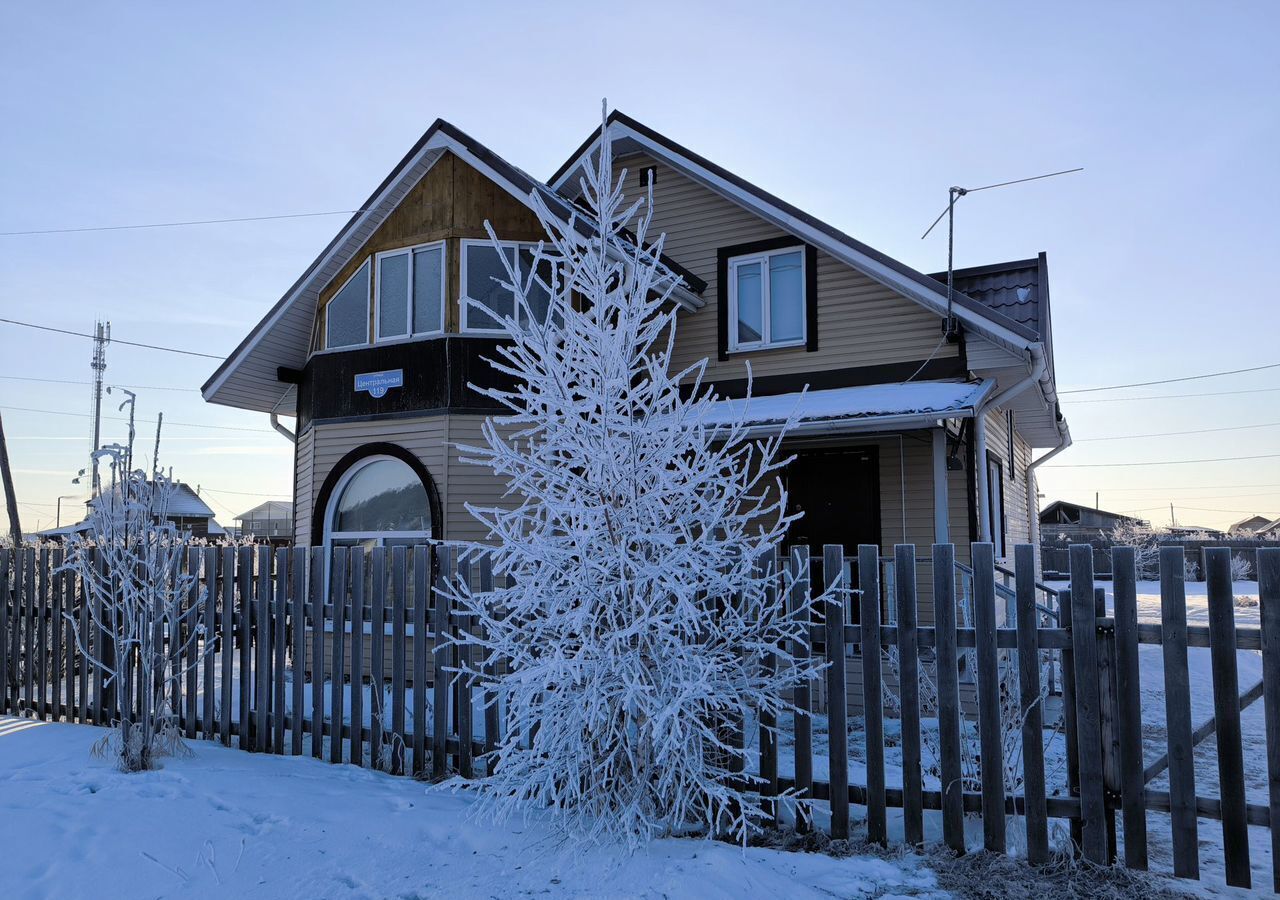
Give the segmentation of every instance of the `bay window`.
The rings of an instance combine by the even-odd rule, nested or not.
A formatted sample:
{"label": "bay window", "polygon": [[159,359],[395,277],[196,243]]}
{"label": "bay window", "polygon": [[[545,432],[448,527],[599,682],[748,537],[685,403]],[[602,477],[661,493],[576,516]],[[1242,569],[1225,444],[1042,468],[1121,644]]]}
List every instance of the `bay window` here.
{"label": "bay window", "polygon": [[[461,330],[465,333],[500,334],[505,332],[503,319],[515,316],[515,298],[513,292],[502,284],[510,279],[503,257],[516,271],[517,280],[523,285],[534,263],[534,244],[509,242],[502,242],[500,248],[486,240],[463,240],[461,251]],[[550,295],[543,286],[534,281],[526,300],[530,312],[520,311],[517,322],[523,327],[530,327],[530,313],[534,321],[544,322],[550,307]],[[551,283],[550,262],[544,261],[539,265],[540,280]]]}
{"label": "bay window", "polygon": [[381,340],[439,333],[444,331],[445,251],[443,241],[432,244],[389,251],[377,254],[377,338]]}
{"label": "bay window", "polygon": [[351,346],[369,343],[369,293],[370,265],[367,260],[332,298],[327,305],[325,314],[326,332],[325,346],[330,348]]}

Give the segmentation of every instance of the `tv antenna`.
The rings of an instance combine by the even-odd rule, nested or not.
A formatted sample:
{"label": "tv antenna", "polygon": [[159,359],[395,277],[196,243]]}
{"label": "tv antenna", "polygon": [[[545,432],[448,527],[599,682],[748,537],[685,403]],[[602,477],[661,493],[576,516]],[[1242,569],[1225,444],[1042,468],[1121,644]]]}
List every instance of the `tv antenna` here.
{"label": "tv antenna", "polygon": [[957,186],[950,187],[948,204],[923,234],[921,240],[926,238],[945,216],[948,221],[947,279],[947,315],[943,326],[946,337],[950,340],[955,340],[958,336],[958,327],[953,314],[954,288],[954,213],[957,200],[968,194],[1000,187],[1014,185],[1082,171],[1083,166],[1050,173],[972,188],[965,188]]}

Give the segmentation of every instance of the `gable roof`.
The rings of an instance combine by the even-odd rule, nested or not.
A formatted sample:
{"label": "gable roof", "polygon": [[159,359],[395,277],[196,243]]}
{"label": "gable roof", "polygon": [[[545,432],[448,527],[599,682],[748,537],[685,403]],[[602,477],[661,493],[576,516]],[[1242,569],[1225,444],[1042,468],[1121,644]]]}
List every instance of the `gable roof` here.
{"label": "gable roof", "polygon": [[1041,509],[1039,516],[1041,522],[1047,524],[1052,515],[1060,509],[1071,509],[1077,511],[1086,511],[1120,520],[1138,522],[1145,521],[1138,518],[1085,505],[1057,499]]}
{"label": "gable roof", "polygon": [[[617,156],[633,148],[653,155],[689,177],[733,199],[787,231],[798,235],[871,277],[935,311],[945,314],[947,297],[935,279],[900,262],[807,213],[690,150],[616,109],[606,119]],[[955,315],[997,343],[1016,351],[1039,341],[1038,335],[1024,324],[965,295],[955,295]],[[599,142],[599,130],[590,135],[548,180],[552,188],[560,191]]]}
{"label": "gable roof", "polygon": [[[359,252],[369,238],[406,195],[446,152],[454,154],[527,206],[535,192],[547,203],[547,208],[567,222],[575,210],[567,199],[505,160],[445,120],[437,119],[386,177],[295,282],[206,381],[201,389],[205,401],[265,412],[293,411],[297,386],[277,380],[279,368],[301,369],[309,355],[313,320],[320,290]],[[665,256],[661,261],[685,283],[675,293],[675,300],[693,308],[703,305],[698,295],[707,284]],[[580,218],[575,219],[578,228],[589,234],[589,225]]]}

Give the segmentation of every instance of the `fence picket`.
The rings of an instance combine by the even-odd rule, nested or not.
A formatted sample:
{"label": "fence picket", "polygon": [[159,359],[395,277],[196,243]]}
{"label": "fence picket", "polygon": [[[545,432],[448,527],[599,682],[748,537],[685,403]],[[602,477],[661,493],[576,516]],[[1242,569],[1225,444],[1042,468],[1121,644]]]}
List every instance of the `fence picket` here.
{"label": "fence picket", "polygon": [[1075,675],[1076,712],[1078,763],[1081,803],[1082,835],[1081,850],[1088,861],[1101,865],[1107,862],[1106,808],[1103,783],[1101,722],[1098,671],[1096,616],[1093,587],[1092,549],[1088,544],[1071,546],[1071,587],[1073,660]]}
{"label": "fence picket", "polygon": [[381,768],[386,712],[384,700],[384,641],[387,569],[386,551],[384,547],[375,547],[371,555],[371,568],[370,665],[370,762],[372,767]]}
{"label": "fence picket", "polygon": [[[93,613],[90,628],[99,665],[93,666],[94,720],[97,724],[109,724],[116,716],[116,684],[107,682],[106,669],[114,666],[114,645],[111,639],[104,600],[99,591],[93,590]],[[100,550],[94,547],[90,561],[98,585],[105,581],[105,560]]]}
{"label": "fence picket", "polygon": [[27,665],[35,670],[35,701],[34,705],[36,717],[41,720],[47,719],[48,715],[46,689],[46,680],[49,664],[46,649],[48,645],[48,618],[50,606],[50,587],[49,548],[41,547],[38,552],[37,598],[35,610],[36,618],[36,634],[35,655],[28,658]]}
{"label": "fence picket", "polygon": [[205,547],[203,551],[204,590],[199,619],[201,632],[199,641],[201,688],[200,713],[200,729],[205,740],[215,737],[215,708],[214,703],[215,681],[215,664],[217,597],[217,575],[218,551],[216,547]]}
{"label": "fence picket", "polygon": [[23,658],[24,686],[22,706],[25,712],[29,714],[35,710],[34,698],[35,686],[35,668],[32,664],[35,651],[36,613],[38,609],[36,587],[36,555],[34,550],[28,550],[25,554],[25,588],[23,594],[24,647],[25,651]]}
{"label": "fence picket", "polygon": [[[78,607],[77,600],[77,579],[74,571],[66,571],[64,578],[64,587],[63,620],[59,623],[64,629],[64,643],[66,656],[65,671],[66,693],[65,717],[69,722],[78,720],[77,667],[79,657],[75,636],[75,625]],[[0,707],[3,707],[3,692],[0,692]],[[0,628],[0,635],[4,630]]]}
{"label": "fence picket", "polygon": [[[776,827],[781,822],[779,806],[776,800],[779,791],[778,772],[777,713],[772,709],[761,709],[759,713],[759,730],[758,761],[761,780],[760,792],[763,799],[762,806]],[[757,562],[757,572],[766,579],[766,608],[775,612],[781,618],[784,614],[778,593],[779,577],[777,548],[771,548]],[[761,665],[766,677],[771,677],[777,668],[776,654],[766,651],[762,656]]]}
{"label": "fence picket", "polygon": [[49,624],[51,643],[50,701],[49,712],[53,721],[59,721],[62,716],[63,670],[63,648],[62,644],[63,624],[62,612],[65,589],[66,574],[60,571],[63,563],[63,549],[55,548],[52,553],[51,562],[53,569],[51,573],[50,619]]}
{"label": "fence picket", "polygon": [[1212,548],[1204,551],[1208,597],[1211,660],[1216,727],[1217,753],[1227,885],[1249,889],[1251,885],[1239,696],[1233,590],[1230,572],[1231,552],[1228,548]]}
{"label": "fence picket", "polygon": [[357,766],[364,766],[363,730],[364,715],[364,680],[365,676],[364,653],[364,615],[366,579],[366,559],[363,546],[355,546],[351,552],[351,581],[350,632],[351,658],[350,681],[351,687],[350,710],[350,762]]}
{"label": "fence picket", "polygon": [[8,548],[0,548],[0,715],[7,714],[9,710],[9,692],[8,677],[10,653],[9,648],[10,625],[11,619],[9,612],[10,598],[10,569],[13,559],[13,552]]}
{"label": "fence picket", "polygon": [[311,552],[310,576],[308,585],[312,639],[311,644],[312,654],[310,671],[311,739],[310,744],[312,758],[324,759],[324,722],[325,698],[324,689],[326,669],[325,654],[325,605],[328,583],[328,568],[333,558],[323,547],[314,547]]}
{"label": "fence picket", "polygon": [[965,851],[963,786],[962,779],[958,661],[956,630],[954,544],[932,545],[935,633],[936,685],[938,710],[940,763],[944,839],[948,847],[958,854]]}
{"label": "fence picket", "polygon": [[[486,691],[484,698],[484,750],[486,767],[488,774],[494,774],[500,737],[500,712],[498,706],[497,694],[492,691]],[[479,591],[484,595],[494,590],[494,583],[491,553],[486,553],[479,559]],[[484,669],[487,682],[491,683],[496,676],[497,668],[492,658],[486,658]]]}
{"label": "fence picket", "polygon": [[904,831],[906,843],[920,848],[924,842],[922,792],[918,637],[917,628],[917,603],[915,547],[912,543],[895,545],[895,578],[898,637],[900,719],[903,775]]}
{"label": "fence picket", "polygon": [[454,571],[449,548],[437,545],[436,588],[434,595],[433,622],[433,680],[432,775],[436,780],[442,779],[447,772],[447,745],[449,690],[447,671],[449,663],[447,642],[449,613],[447,599],[445,595],[446,581]]}
{"label": "fence picket", "polygon": [[182,618],[183,659],[185,667],[186,735],[193,740],[199,732],[198,706],[199,688],[199,666],[201,658],[202,643],[196,626],[202,614],[201,597],[201,549],[193,546],[188,548],[188,570],[192,577],[188,590],[188,601],[186,614]]}
{"label": "fence picket", "polygon": [[833,839],[847,839],[849,835],[849,811],[847,729],[846,670],[844,615],[845,604],[852,601],[844,577],[843,549],[841,545],[825,545],[823,549],[823,568],[827,597],[824,607],[827,665],[830,813],[830,834]]}
{"label": "fence picket", "polygon": [[330,679],[330,762],[341,763],[343,759],[342,747],[345,704],[345,634],[347,605],[349,601],[347,571],[352,552],[346,548],[337,548],[333,554],[331,579],[328,593],[332,606],[332,615]]}
{"label": "fence picket", "polygon": [[305,687],[306,655],[305,605],[309,589],[308,557],[305,550],[291,549],[290,554],[293,576],[289,615],[290,654],[292,658],[290,716],[290,755],[297,756],[303,755],[305,728]]}
{"label": "fence picket", "polygon": [[[808,806],[813,797],[812,752],[812,702],[810,682],[806,679],[797,684],[793,691],[793,724],[795,749],[794,760],[794,774],[797,793],[796,828],[802,834],[811,828],[811,817]],[[800,620],[805,638],[794,643],[791,649],[798,665],[804,665],[811,655],[809,630],[810,565],[809,548],[805,546],[791,547],[791,582],[789,587],[788,602],[790,612]]]}
{"label": "fence picket", "polygon": [[231,732],[234,662],[234,625],[236,574],[236,554],[234,548],[224,547],[221,554],[221,591],[222,605],[219,619],[220,629],[221,674],[218,732],[224,746],[231,746]]}
{"label": "fence picket", "polygon": [[1135,550],[1131,547],[1114,547],[1112,553],[1114,604],[1116,678],[1121,795],[1123,815],[1125,865],[1131,869],[1146,870],[1148,866],[1142,723],[1138,648],[1136,583],[1137,577]]}
{"label": "fence picket", "polygon": [[[455,702],[459,752],[457,762],[459,774],[464,778],[471,778],[473,774],[472,755],[473,728],[471,679],[468,673],[471,656],[469,643],[453,646],[455,664],[459,671],[456,676]],[[471,588],[472,562],[469,551],[459,555],[457,566],[457,579],[459,584]],[[455,632],[459,636],[470,631],[470,617],[460,608],[455,614],[456,619]]]}
{"label": "fence picket", "polygon": [[415,777],[425,774],[426,739],[427,647],[428,604],[431,591],[432,554],[429,546],[420,545],[414,547],[413,608],[413,676],[412,715],[413,729],[412,770]]}
{"label": "fence picket", "polygon": [[269,546],[263,545],[258,547],[256,591],[253,607],[255,626],[252,633],[255,642],[254,663],[256,670],[254,674],[254,695],[255,711],[251,745],[255,751],[264,752],[270,751],[270,738],[271,670],[273,661],[271,651],[271,617],[274,583],[271,570],[272,558]]}
{"label": "fence picket", "polygon": [[286,628],[290,593],[289,589],[290,579],[289,552],[287,548],[277,548],[275,564],[276,585],[271,620],[271,646],[273,658],[272,669],[272,686],[273,690],[271,716],[272,732],[271,751],[280,756],[285,753],[284,738],[286,719],[286,707],[285,684],[287,640]]}
{"label": "fence picket", "polygon": [[92,637],[90,626],[90,599],[88,585],[78,576],[74,576],[74,587],[78,587],[79,595],[77,627],[75,631],[75,643],[77,647],[78,705],[78,721],[88,724],[90,707],[89,686],[91,641]]}
{"label": "fence picket", "polygon": [[405,717],[406,689],[406,621],[408,580],[407,575],[407,547],[397,545],[392,551],[393,586],[392,615],[392,680],[391,691],[392,715],[391,719],[393,736],[390,772],[400,776],[405,773],[406,736]]}
{"label": "fence picket", "polygon": [[253,548],[248,546],[240,548],[236,575],[239,589],[239,601],[236,608],[238,640],[238,693],[240,706],[238,720],[239,729],[237,746],[242,749],[250,749],[250,715],[252,704],[252,661],[251,628],[253,572]]}
{"label": "fence picket", "polygon": [[976,542],[971,547],[975,625],[980,757],[984,846],[989,851],[1001,853],[1005,851],[1006,830],[999,688],[999,665],[996,642],[994,549],[992,543]]}
{"label": "fence picket", "polygon": [[879,546],[862,544],[858,548],[860,599],[861,650],[863,673],[863,703],[866,749],[868,842],[887,844],[887,824],[882,691],[882,665],[879,635],[880,621]]}
{"label": "fence picket", "polygon": [[1280,549],[1266,548],[1257,552],[1257,574],[1259,583],[1264,695],[1264,710],[1268,766],[1268,779],[1273,880],[1273,891],[1280,894]]}
{"label": "fence picket", "polygon": [[1035,546],[1023,544],[1015,548],[1016,623],[1018,642],[1020,705],[1022,721],[1023,781],[1024,812],[1026,824],[1028,861],[1034,865],[1042,865],[1049,860],[1048,830],[1044,767],[1042,702],[1040,676],[1040,661],[1035,594]]}

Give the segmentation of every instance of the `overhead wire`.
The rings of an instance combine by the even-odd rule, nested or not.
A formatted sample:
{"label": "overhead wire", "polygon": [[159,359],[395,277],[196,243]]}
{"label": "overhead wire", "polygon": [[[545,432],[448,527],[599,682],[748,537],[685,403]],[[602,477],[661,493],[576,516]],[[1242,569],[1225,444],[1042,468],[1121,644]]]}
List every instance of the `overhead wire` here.
{"label": "overhead wire", "polygon": [[[140,342],[130,341],[112,337],[110,343],[155,350],[210,359],[223,360],[225,356]],[[96,335],[27,322],[8,318],[0,318],[0,323],[16,325],[44,331],[96,340]]]}
{"label": "overhead wire", "polygon": [[355,214],[366,210],[336,210],[305,213],[198,220],[161,222],[105,226],[87,226],[24,230],[0,232],[0,236],[13,236],[97,232],[163,228],[294,219]]}

